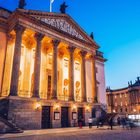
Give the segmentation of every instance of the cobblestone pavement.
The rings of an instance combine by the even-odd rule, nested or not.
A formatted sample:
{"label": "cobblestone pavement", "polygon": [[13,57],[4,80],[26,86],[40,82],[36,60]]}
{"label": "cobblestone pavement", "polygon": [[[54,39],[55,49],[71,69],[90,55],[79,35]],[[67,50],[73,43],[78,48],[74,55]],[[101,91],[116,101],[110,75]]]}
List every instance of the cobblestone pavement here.
{"label": "cobblestone pavement", "polygon": [[127,130],[123,130],[122,128],[115,127],[114,130],[108,130],[107,127],[103,127],[98,129],[94,127],[91,129],[87,128],[89,127],[85,127],[81,129],[77,128],[54,129],[46,130],[35,130],[25,131],[24,133],[18,134],[1,134],[0,136],[0,140],[140,140],[140,129]]}

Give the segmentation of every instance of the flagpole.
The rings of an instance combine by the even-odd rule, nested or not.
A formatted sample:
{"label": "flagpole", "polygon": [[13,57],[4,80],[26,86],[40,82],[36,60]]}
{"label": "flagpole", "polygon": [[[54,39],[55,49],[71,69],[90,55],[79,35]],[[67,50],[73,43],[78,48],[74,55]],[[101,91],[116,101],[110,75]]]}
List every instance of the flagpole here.
{"label": "flagpole", "polygon": [[52,4],[51,0],[50,1],[50,12],[52,12]]}

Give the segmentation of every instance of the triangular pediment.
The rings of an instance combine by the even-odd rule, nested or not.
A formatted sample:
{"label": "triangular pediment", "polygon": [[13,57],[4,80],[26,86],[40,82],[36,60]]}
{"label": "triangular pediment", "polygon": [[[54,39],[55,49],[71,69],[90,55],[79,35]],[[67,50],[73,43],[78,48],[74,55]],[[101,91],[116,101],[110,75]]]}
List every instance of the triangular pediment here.
{"label": "triangular pediment", "polygon": [[96,43],[83,31],[85,30],[81,29],[79,25],[69,16],[65,14],[53,13],[37,11],[32,10],[28,10],[20,9],[20,11],[24,12],[24,14],[26,13],[27,14],[51,26],[56,28],[61,32],[67,33],[68,34],[72,37],[82,40],[91,44]]}

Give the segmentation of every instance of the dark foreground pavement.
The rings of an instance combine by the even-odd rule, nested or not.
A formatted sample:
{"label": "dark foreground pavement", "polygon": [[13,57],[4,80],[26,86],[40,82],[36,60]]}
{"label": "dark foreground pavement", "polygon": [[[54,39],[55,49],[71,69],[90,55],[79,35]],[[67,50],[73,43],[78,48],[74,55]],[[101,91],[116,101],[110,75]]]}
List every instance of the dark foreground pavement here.
{"label": "dark foreground pavement", "polygon": [[25,131],[24,133],[18,134],[0,134],[0,140],[140,140],[140,130],[139,128],[131,130],[123,130],[122,128],[116,127],[115,126],[114,130],[108,130],[107,127],[103,127],[98,129],[94,127],[91,129],[87,128],[89,127],[85,127],[81,129],[77,128],[69,128],[61,129],[63,128],[58,129],[42,130],[33,130]]}

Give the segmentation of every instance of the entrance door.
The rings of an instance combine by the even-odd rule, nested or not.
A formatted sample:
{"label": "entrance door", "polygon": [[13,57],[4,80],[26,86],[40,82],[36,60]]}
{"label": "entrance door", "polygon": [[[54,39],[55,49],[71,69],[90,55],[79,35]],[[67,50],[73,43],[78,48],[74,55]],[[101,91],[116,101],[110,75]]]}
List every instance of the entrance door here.
{"label": "entrance door", "polygon": [[42,106],[42,129],[51,128],[52,124],[51,123],[51,107],[49,106]]}
{"label": "entrance door", "polygon": [[69,127],[69,110],[68,112],[69,108],[67,107],[62,107],[61,110],[61,127]]}
{"label": "entrance door", "polygon": [[85,125],[85,120],[84,113],[84,109],[81,107],[79,107],[78,110],[78,120],[82,118],[83,120],[83,125]]}

